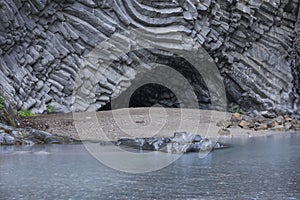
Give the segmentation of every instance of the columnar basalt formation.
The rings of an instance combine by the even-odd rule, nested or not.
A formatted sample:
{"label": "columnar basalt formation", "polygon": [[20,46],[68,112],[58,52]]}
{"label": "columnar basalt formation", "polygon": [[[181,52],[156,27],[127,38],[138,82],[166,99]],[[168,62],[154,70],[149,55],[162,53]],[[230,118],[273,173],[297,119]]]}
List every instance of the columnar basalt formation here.
{"label": "columnar basalt formation", "polygon": [[[144,0],[31,0],[27,1],[17,0],[0,0],[0,78],[1,92],[14,103],[17,109],[30,109],[34,112],[41,113],[46,110],[48,104],[55,104],[57,109],[64,111],[70,111],[74,101],[72,94],[78,73],[87,67],[84,59],[95,47],[111,37],[114,33],[119,33],[130,28],[138,28],[148,30],[156,27],[158,37],[179,40],[175,33],[181,33],[203,47],[213,58],[224,80],[228,101],[239,104],[245,110],[295,114],[299,113],[299,49],[296,49],[299,42],[299,8],[300,4],[298,0],[187,0],[183,1],[179,0],[152,1]],[[132,81],[144,62],[172,65],[174,69],[178,70],[182,69],[182,61],[174,62],[177,58],[167,52],[156,50],[142,50],[115,58],[115,63],[103,73],[95,83],[94,109],[99,109],[109,102],[111,98],[117,96],[130,87]],[[199,99],[199,103],[204,109],[210,102],[209,95],[207,89],[200,76],[193,78],[187,73],[192,70],[187,69],[185,77],[189,77]],[[89,105],[82,105],[82,110],[90,109]],[[98,57],[99,62],[106,59]],[[90,95],[88,89],[85,95]]]}

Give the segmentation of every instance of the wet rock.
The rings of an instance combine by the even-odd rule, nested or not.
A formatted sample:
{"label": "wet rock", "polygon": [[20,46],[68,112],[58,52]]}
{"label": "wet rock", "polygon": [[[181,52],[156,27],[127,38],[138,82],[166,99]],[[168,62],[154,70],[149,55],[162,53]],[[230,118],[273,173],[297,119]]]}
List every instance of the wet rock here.
{"label": "wet rock", "polygon": [[193,143],[194,142],[200,142],[202,139],[203,138],[199,135],[195,135]]}
{"label": "wet rock", "polygon": [[174,135],[175,136],[171,138],[171,141],[174,143],[189,143],[193,142],[193,141],[195,137],[196,136],[190,133],[182,132],[175,132]]}
{"label": "wet rock", "polygon": [[210,140],[206,138],[207,139],[202,140],[202,142],[198,144],[200,144],[200,146],[197,146],[196,150],[199,151],[210,151],[212,150],[214,146],[211,140]]}
{"label": "wet rock", "polygon": [[226,147],[222,144],[218,142],[217,142],[214,147],[214,149],[221,149]]}
{"label": "wet rock", "polygon": [[150,137],[152,138],[146,138],[128,139],[121,139],[117,141],[116,145],[120,146],[121,145],[137,149],[142,150],[156,151],[165,146],[167,142],[170,142],[170,139],[154,137]]}
{"label": "wet rock", "polygon": [[50,137],[46,137],[44,140],[44,143],[47,144],[64,144],[65,142],[64,138],[55,136],[48,136]]}
{"label": "wet rock", "polygon": [[170,141],[168,140],[166,141],[164,138],[162,139],[158,139],[154,142],[152,144],[154,148],[155,151],[157,151],[165,146],[167,145],[165,144],[169,143],[167,141]]}
{"label": "wet rock", "polygon": [[190,144],[178,143],[168,143],[165,147],[159,150],[160,151],[162,152],[176,154],[187,153],[187,150],[189,150]]}
{"label": "wet rock", "polygon": [[114,143],[118,146],[124,146],[133,148],[141,150],[155,151],[159,151],[169,153],[173,153],[177,154],[190,152],[209,151],[216,149],[221,149],[225,146],[219,143],[213,144],[212,141],[206,138],[203,138],[199,135],[194,135],[190,133],[182,132],[176,132],[173,137],[160,138],[160,137],[141,138],[131,139],[121,139]]}

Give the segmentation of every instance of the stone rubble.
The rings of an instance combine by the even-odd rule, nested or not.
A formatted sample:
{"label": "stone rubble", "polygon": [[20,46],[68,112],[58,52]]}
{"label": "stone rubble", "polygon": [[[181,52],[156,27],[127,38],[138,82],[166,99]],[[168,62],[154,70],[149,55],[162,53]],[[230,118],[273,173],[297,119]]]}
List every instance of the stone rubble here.
{"label": "stone rubble", "polygon": [[284,116],[279,116],[275,118],[266,118],[262,116],[260,117],[251,117],[237,113],[233,113],[230,120],[221,121],[216,124],[219,127],[221,127],[219,131],[219,135],[230,135],[230,130],[227,128],[239,128],[253,130],[257,131],[264,130],[269,130],[278,132],[295,131],[300,131],[300,120],[296,119],[292,119],[292,118],[286,115]]}

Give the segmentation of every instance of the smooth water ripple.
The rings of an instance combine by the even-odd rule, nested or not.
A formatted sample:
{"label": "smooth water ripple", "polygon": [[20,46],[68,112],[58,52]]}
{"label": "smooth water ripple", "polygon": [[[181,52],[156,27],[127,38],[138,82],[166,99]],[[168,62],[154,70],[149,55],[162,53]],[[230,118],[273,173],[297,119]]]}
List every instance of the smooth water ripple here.
{"label": "smooth water ripple", "polygon": [[197,153],[186,154],[171,165],[159,171],[143,174],[130,174],[116,171],[105,166],[92,157],[86,150],[83,145],[60,145],[25,147],[0,147],[0,199],[52,199],[163,199],[300,199],[300,135],[293,134],[289,135],[281,135],[264,138],[234,139],[229,139],[224,142],[231,144],[231,148],[211,152],[205,159],[199,159]]}

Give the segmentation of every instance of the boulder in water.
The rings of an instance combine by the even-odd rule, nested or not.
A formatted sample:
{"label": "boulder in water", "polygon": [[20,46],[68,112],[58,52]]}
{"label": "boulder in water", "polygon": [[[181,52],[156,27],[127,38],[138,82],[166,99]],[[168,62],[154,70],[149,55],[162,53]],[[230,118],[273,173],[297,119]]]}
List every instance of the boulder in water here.
{"label": "boulder in water", "polygon": [[175,153],[177,154],[190,152],[211,151],[211,150],[224,148],[224,145],[219,143],[213,144],[213,142],[207,138],[203,138],[199,135],[195,135],[190,133],[184,132],[175,132],[173,137],[153,137],[147,138],[125,139],[121,139],[114,143],[118,146],[124,146],[133,148],[141,150],[155,151],[159,151],[169,153]]}

